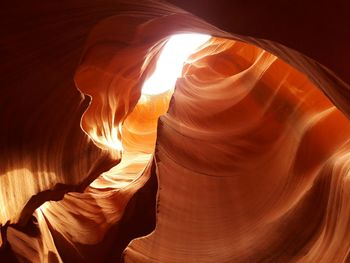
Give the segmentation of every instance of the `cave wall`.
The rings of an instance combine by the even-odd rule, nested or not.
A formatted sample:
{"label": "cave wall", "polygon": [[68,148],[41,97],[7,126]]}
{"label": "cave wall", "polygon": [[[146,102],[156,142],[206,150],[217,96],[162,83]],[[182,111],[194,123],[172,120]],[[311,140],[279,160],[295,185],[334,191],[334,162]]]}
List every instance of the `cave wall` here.
{"label": "cave wall", "polygon": [[[209,261],[215,258],[221,262],[259,260],[284,262],[288,259],[317,262],[341,262],[347,258],[347,198],[346,163],[349,105],[348,49],[349,35],[346,3],[340,1],[312,3],[269,1],[265,3],[244,3],[240,1],[169,1],[173,5],[155,1],[101,1],[95,2],[73,1],[47,2],[29,1],[18,3],[4,3],[0,26],[2,59],[0,65],[2,85],[0,112],[2,126],[0,140],[0,187],[2,248],[1,257],[9,257],[9,245],[20,260],[59,261],[76,260],[89,261],[89,257],[79,256],[80,252],[89,254],[86,244],[95,246],[95,252],[102,246],[96,246],[109,230],[124,224],[122,214],[138,214],[128,204],[155,174],[160,182],[156,199],[155,180],[148,191],[152,197],[147,203],[151,212],[157,202],[157,219],[147,214],[148,223],[132,237],[149,234],[156,219],[155,232],[130,244],[124,257],[129,262],[171,262]],[[97,139],[102,136],[122,141],[122,130],[112,131],[134,111],[138,101],[142,82],[150,73],[163,41],[171,34],[192,31],[247,42],[270,52],[261,53],[250,46],[210,44],[223,49],[198,53],[198,59],[191,64],[178,84],[169,111],[159,123],[154,162],[141,158],[143,165],[149,165],[148,177],[141,177],[119,197],[112,194],[115,205],[98,203],[88,186],[104,172],[121,162],[120,152]],[[288,130],[294,139],[281,143],[281,148],[295,147],[284,156],[291,159],[293,150],[298,158],[294,169],[308,170],[306,178],[293,178],[305,172],[281,173],[274,164],[282,165],[281,159],[268,160],[271,177],[258,183],[254,180],[260,176],[252,173],[247,182],[228,182],[225,174],[240,173],[234,163],[233,150],[224,139],[237,140],[230,127],[245,126],[234,117],[237,109],[251,121],[269,111],[266,105],[270,105],[271,116],[280,107],[288,105],[287,115],[263,117],[266,136],[253,130],[239,131],[253,140],[254,144],[266,147],[265,141],[280,138]],[[267,218],[261,219],[264,210],[253,213],[229,210],[241,203],[241,209],[254,211],[258,207],[259,193],[250,201],[247,193],[257,191],[264,196],[263,189],[269,189],[275,194],[269,197],[274,205]],[[105,218],[87,226],[82,223],[95,211],[107,205],[110,215],[123,206],[117,217],[109,221]],[[260,106],[249,100],[238,103],[236,86],[247,85],[247,81],[256,88],[246,97],[259,99]],[[195,174],[184,172],[183,164],[188,170],[224,176],[219,182],[191,177]],[[79,202],[88,198],[92,202],[85,216],[72,213]],[[179,149],[185,129],[195,130],[186,144],[187,150]],[[255,148],[239,154],[252,167]],[[120,231],[112,230],[106,246],[112,250]],[[196,71],[196,65],[208,67],[212,81]],[[195,139],[207,139],[215,146],[201,148]],[[102,236],[93,238],[94,224],[110,222],[97,231]],[[311,216],[308,211],[318,211],[309,228],[303,225]],[[171,203],[178,198],[177,191],[188,193],[188,199]],[[217,122],[206,116],[201,107],[210,108]],[[181,201],[203,210],[184,213],[191,208],[181,206]],[[235,187],[249,191],[238,198]],[[156,135],[152,134],[153,142],[146,147],[151,155]],[[78,229],[91,229],[91,234],[80,235]],[[190,79],[195,74],[206,89]],[[221,83],[217,90],[205,81]],[[292,110],[301,112],[296,119],[290,115]],[[284,95],[275,94],[277,88],[286,90]],[[174,184],[183,186],[180,191],[168,186]],[[213,254],[203,253],[214,247],[218,250]],[[302,100],[310,88],[311,99]],[[272,235],[270,243],[261,241],[268,235]],[[52,208],[34,211],[43,204]],[[206,101],[208,94],[220,101]],[[170,224],[181,225],[185,229],[177,230]],[[234,239],[243,246],[232,248]],[[176,219],[188,215],[187,223]],[[294,232],[303,233],[297,238],[292,238]],[[118,260],[124,244],[114,258]],[[29,246],[36,252],[27,254]],[[247,225],[236,222],[240,217]],[[231,83],[237,77],[242,83]],[[282,126],[275,118],[285,120]],[[49,200],[62,200],[58,202],[43,203]],[[207,206],[218,208],[213,213]],[[245,62],[244,53],[252,61]],[[251,75],[245,73],[249,69],[255,73]],[[225,62],[225,69],[217,65]],[[240,65],[232,65],[233,61],[239,61]],[[98,259],[90,256],[91,263]],[[196,103],[188,105],[186,99]],[[169,207],[177,209],[166,212]],[[266,227],[267,222],[275,226]],[[212,226],[213,219],[218,225]],[[162,194],[165,200],[162,207]]]}

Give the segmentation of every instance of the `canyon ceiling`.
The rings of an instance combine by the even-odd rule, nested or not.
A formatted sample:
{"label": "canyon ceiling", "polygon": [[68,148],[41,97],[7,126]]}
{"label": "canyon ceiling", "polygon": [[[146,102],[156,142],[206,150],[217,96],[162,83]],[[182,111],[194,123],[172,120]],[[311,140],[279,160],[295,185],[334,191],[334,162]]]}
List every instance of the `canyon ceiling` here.
{"label": "canyon ceiling", "polygon": [[[0,262],[119,262],[140,263],[325,262],[350,262],[350,31],[349,4],[345,1],[307,1],[171,0],[167,1],[89,0],[35,1],[7,1],[1,8],[0,41],[1,96],[0,101]],[[156,70],[158,59],[170,36],[191,33],[210,35],[186,60],[175,86],[158,94],[142,94],[142,86]]]}

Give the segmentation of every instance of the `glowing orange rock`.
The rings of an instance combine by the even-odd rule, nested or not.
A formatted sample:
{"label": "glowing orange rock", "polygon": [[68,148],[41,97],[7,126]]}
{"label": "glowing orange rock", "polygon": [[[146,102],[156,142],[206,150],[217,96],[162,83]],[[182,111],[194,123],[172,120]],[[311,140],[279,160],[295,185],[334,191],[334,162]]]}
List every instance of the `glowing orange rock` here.
{"label": "glowing orange rock", "polygon": [[[259,31],[249,34],[251,27],[236,29],[226,10],[221,18],[215,17],[216,9],[206,15],[201,5],[196,12],[232,34],[225,32],[174,6],[153,1],[119,3],[105,1],[81,9],[79,3],[59,12],[54,4],[42,7],[41,13],[48,12],[47,29],[36,17],[37,13],[22,18],[28,21],[27,30],[5,33],[5,51],[19,50],[16,58],[4,57],[4,80],[6,99],[2,99],[0,115],[9,128],[1,130],[0,222],[1,226],[0,259],[39,262],[96,262],[100,261],[149,262],[347,262],[350,243],[349,229],[349,187],[348,180],[350,124],[346,117],[350,112],[348,83],[344,82],[344,63],[337,63],[309,48],[310,41],[305,39],[305,49],[292,41],[298,35],[292,29],[289,36],[273,34],[267,29],[266,40],[259,39]],[[154,70],[156,61],[165,42],[171,35],[191,32],[203,33],[215,36],[187,61],[173,95],[171,91],[155,96],[141,95],[141,86]],[[336,73],[300,52],[287,48],[288,44],[324,63]],[[192,11],[192,2],[185,4],[180,1],[171,1]],[[265,26],[274,23],[279,31],[278,19],[261,23]],[[216,1],[215,6],[219,6],[226,1]],[[286,47],[270,40],[281,41]],[[67,18],[58,19],[67,12]],[[83,42],[91,31],[84,47]],[[306,36],[304,28],[300,36]]]}

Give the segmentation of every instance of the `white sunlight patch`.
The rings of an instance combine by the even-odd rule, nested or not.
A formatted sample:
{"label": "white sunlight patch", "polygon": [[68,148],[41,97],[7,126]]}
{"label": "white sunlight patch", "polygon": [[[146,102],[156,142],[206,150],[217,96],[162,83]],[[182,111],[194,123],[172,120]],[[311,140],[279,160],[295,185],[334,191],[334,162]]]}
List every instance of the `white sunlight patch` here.
{"label": "white sunlight patch", "polygon": [[160,55],[158,60],[156,66],[154,73],[144,82],[142,89],[142,94],[154,95],[159,94],[172,89],[175,87],[176,80],[180,77],[184,63],[190,55],[194,53],[198,48],[210,39],[211,35],[197,34],[180,34],[171,36],[163,48]]}

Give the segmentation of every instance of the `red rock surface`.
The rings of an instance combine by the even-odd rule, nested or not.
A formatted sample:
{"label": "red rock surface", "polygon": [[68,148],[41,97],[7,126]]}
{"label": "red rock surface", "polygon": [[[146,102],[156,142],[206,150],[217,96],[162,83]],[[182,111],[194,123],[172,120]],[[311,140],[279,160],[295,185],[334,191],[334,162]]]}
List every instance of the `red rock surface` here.
{"label": "red rock surface", "polygon": [[[168,1],[172,4],[154,1],[79,1],[6,3],[1,28],[1,70],[2,93],[0,100],[1,133],[0,138],[0,262],[175,262],[347,262],[350,243],[349,230],[349,144],[350,132],[349,49],[350,40],[346,4],[337,1],[327,4],[322,2],[316,7],[300,1],[289,3],[273,1],[254,5],[237,1]],[[141,95],[142,84],[153,72],[157,58],[165,42],[171,35],[190,32],[210,34],[214,36],[188,59],[174,90],[155,96]]]}

